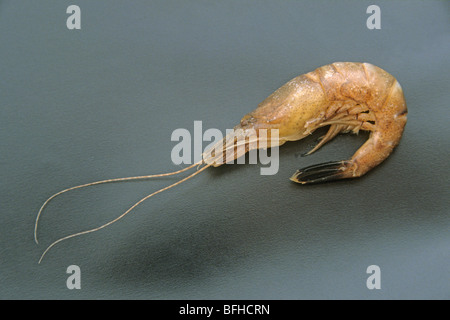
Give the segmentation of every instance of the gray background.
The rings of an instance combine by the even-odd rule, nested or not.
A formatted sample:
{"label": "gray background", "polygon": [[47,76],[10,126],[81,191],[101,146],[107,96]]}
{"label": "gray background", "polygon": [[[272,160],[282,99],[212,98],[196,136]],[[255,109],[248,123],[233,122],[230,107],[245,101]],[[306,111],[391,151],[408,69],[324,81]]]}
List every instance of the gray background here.
{"label": "gray background", "polygon": [[[45,299],[49,298],[238,299],[446,299],[450,298],[449,271],[449,133],[450,36],[449,1],[376,1],[382,10],[381,30],[366,29],[366,8],[373,2],[353,1],[0,1],[0,176],[0,298]],[[39,227],[40,246],[33,242],[34,221],[39,207],[51,194],[71,186],[102,179],[163,172],[176,169],[169,156],[175,143],[169,139],[175,128],[193,129],[193,120],[203,120],[203,128],[231,129],[242,117],[282,84],[294,77],[334,61],[363,61],[373,63],[393,74],[403,86],[409,110],[408,123],[401,143],[388,160],[361,179],[303,187],[287,180],[296,169],[316,163],[349,158],[368,136],[341,135],[309,157],[299,156],[313,147],[320,132],[303,141],[290,143],[280,148],[280,170],[276,176],[260,176],[259,165],[237,165],[209,169],[190,181],[145,202],[123,220],[99,232],[69,240],[54,247],[39,266],[37,262],[45,247],[60,237],[100,225],[122,213],[138,199],[176,180],[171,178],[105,185],[68,193],[52,201],[44,213]],[[66,9],[71,3],[81,6],[81,31],[66,29]],[[82,290],[66,289],[66,268],[73,263],[81,267]],[[381,290],[366,289],[366,268],[373,263],[381,268]]]}

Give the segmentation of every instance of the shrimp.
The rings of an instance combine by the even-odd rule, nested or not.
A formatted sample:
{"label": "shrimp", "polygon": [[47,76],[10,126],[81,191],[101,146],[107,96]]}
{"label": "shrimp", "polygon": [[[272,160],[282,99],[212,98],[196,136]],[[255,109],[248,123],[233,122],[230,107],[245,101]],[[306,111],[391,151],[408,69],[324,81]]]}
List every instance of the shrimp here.
{"label": "shrimp", "polygon": [[[388,157],[400,141],[407,119],[407,108],[401,86],[393,76],[380,68],[368,63],[338,62],[318,68],[309,73],[297,77],[289,81],[270,95],[253,111],[244,116],[234,129],[245,133],[248,130],[254,130],[257,134],[262,129],[268,130],[277,129],[279,133],[278,143],[269,143],[271,147],[280,146],[286,142],[300,140],[311,134],[320,127],[329,126],[329,130],[321,140],[308,154],[313,153],[341,132],[345,133],[350,132],[357,133],[361,130],[370,131],[370,137],[357,151],[350,160],[336,161],[310,166],[299,170],[291,177],[292,181],[303,184],[317,183],[347,178],[360,177],[379,164]],[[242,153],[236,152],[235,159],[250,151],[252,143]],[[205,162],[217,166],[213,159],[206,157]],[[225,137],[227,148],[233,143],[232,139]]]}
{"label": "shrimp", "polygon": [[[361,130],[370,132],[369,138],[349,160],[333,161],[310,166],[297,170],[290,179],[294,183],[311,184],[343,179],[361,177],[386,159],[400,142],[407,119],[407,108],[402,89],[397,80],[383,69],[368,63],[344,62],[337,62],[320,67],[313,71],[297,77],[289,81],[260,103],[256,109],[244,116],[234,130],[202,155],[202,160],[178,171],[153,175],[103,180],[69,188],[56,193],[44,202],[37,215],[34,233],[37,244],[37,228],[40,215],[49,201],[65,192],[84,187],[106,183],[152,178],[179,174],[197,166],[197,170],[186,177],[141,199],[115,219],[96,228],[70,235],[53,242],[43,253],[39,263],[51,247],[64,240],[103,229],[122,218],[144,201],[189,179],[210,167],[218,167],[225,163],[238,158],[250,151],[262,147],[277,147],[287,142],[300,140],[308,136],[321,127],[329,126],[328,131],[308,154],[313,153],[340,133],[357,133]],[[232,148],[232,159],[224,159],[226,152]],[[273,139],[272,133],[275,129],[277,133],[277,139]],[[262,131],[270,133],[263,135]]]}

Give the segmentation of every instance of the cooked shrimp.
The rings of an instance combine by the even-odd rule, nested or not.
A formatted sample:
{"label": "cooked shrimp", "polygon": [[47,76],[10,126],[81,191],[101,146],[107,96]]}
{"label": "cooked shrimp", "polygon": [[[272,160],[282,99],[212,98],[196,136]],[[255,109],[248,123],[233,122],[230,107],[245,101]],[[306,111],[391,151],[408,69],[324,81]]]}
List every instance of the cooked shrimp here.
{"label": "cooked shrimp", "polygon": [[[360,177],[387,158],[400,141],[407,118],[407,109],[401,86],[394,77],[385,71],[369,63],[338,62],[318,68],[309,73],[294,78],[278,89],[267,98],[253,111],[243,117],[233,133],[228,135],[203,154],[202,160],[184,169],[169,173],[98,181],[66,189],[55,194],[45,201],[38,213],[35,225],[35,240],[37,244],[37,228],[40,215],[49,201],[61,194],[71,190],[104,183],[143,179],[179,174],[197,166],[204,166],[190,175],[141,199],[117,218],[96,228],[70,235],[53,242],[43,253],[39,263],[51,247],[64,240],[99,230],[119,220],[144,201],[156,194],[169,189],[189,179],[211,166],[216,167],[242,156],[249,151],[263,147],[273,147],[280,146],[289,141],[301,140],[319,128],[329,125],[329,130],[317,145],[308,153],[311,154],[340,133],[352,132],[357,133],[361,130],[370,132],[370,137],[349,160],[336,161],[310,166],[299,170],[291,177],[292,181],[303,184],[317,183],[341,179]],[[224,158],[231,149],[232,159]]]}
{"label": "cooked shrimp", "polygon": [[[330,126],[328,132],[308,154],[312,153],[341,132],[350,132],[357,133],[361,130],[370,131],[370,137],[362,147],[348,160],[331,162],[310,166],[299,170],[291,177],[292,181],[304,184],[359,177],[363,175],[387,158],[400,141],[407,118],[407,108],[401,86],[394,77],[385,71],[369,63],[336,62],[319,68],[309,73],[294,78],[278,89],[262,102],[255,110],[244,116],[235,129],[241,131],[252,130],[258,132],[262,129],[268,130],[277,129],[279,134],[278,144],[272,141],[271,146],[281,145],[288,141],[300,140],[311,134],[320,127]],[[252,149],[256,144],[253,143],[235,154],[236,158]],[[217,166],[222,164],[205,157],[204,162]],[[232,145],[235,139],[225,138],[228,148]]]}

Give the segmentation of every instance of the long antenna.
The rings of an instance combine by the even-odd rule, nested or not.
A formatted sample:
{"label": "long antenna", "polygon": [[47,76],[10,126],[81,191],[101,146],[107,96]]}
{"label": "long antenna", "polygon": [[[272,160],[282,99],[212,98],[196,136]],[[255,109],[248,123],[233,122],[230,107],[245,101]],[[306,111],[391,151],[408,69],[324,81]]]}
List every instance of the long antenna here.
{"label": "long antenna", "polygon": [[[211,166],[211,164],[208,164],[186,177],[170,185],[156,191],[148,195],[137,202],[133,205],[126,211],[116,218],[98,227],[88,230],[76,233],[59,239],[54,242],[49,246],[47,248],[43,253],[38,263],[40,263],[46,254],[53,246],[62,241],[78,236],[94,232],[104,228],[116,222],[121,219],[136,207],[143,202],[151,197],[155,195],[171,188],[193,177],[203,171],[207,168]],[[189,167],[191,168],[194,166],[192,165]],[[194,164],[197,165],[198,163]]]}
{"label": "long antenna", "polygon": [[107,183],[128,181],[135,180],[139,180],[166,176],[175,175],[186,171],[192,168],[197,165],[201,164],[201,161],[193,164],[187,167],[177,171],[166,173],[161,174],[147,175],[131,177],[119,178],[102,180],[76,186],[65,189],[56,193],[46,200],[41,207],[37,215],[35,223],[34,233],[34,237],[36,244],[38,244],[37,233],[38,224],[41,214],[43,210],[50,201],[56,197],[66,192],[73,190],[90,186],[102,184]]}

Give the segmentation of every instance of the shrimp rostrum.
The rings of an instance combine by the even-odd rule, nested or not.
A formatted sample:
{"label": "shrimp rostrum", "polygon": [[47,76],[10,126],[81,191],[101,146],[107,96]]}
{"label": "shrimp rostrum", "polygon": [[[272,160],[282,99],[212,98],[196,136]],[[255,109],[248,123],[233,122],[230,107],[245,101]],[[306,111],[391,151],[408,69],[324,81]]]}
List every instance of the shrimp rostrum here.
{"label": "shrimp rostrum", "polygon": [[[71,190],[104,183],[151,178],[178,174],[197,167],[195,172],[180,180],[141,199],[117,218],[99,227],[67,236],[52,243],[43,254],[41,259],[51,247],[62,240],[99,230],[122,218],[142,202],[156,194],[171,188],[189,179],[211,166],[217,167],[231,159],[223,159],[226,150],[234,149],[231,160],[237,159],[252,150],[261,148],[261,142],[266,142],[265,147],[281,146],[288,141],[294,141],[303,139],[321,127],[329,126],[328,131],[308,154],[312,153],[339,134],[348,132],[357,133],[361,130],[370,132],[369,138],[350,159],[324,163],[306,167],[294,173],[290,180],[302,184],[308,184],[360,177],[385,160],[399,143],[407,120],[407,108],[401,86],[393,76],[380,68],[368,63],[336,62],[295,78],[289,81],[270,95],[253,111],[244,116],[231,134],[215,144],[212,152],[205,152],[200,161],[178,171],[161,174],[104,180],[73,187],[60,191],[49,198],[42,206],[36,219],[35,230],[35,241],[38,221],[43,209],[54,197]],[[276,129],[278,139],[272,139],[270,132]],[[253,132],[252,138],[246,133]]]}

